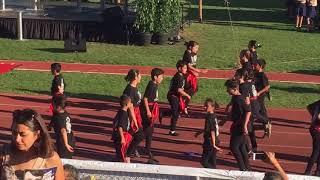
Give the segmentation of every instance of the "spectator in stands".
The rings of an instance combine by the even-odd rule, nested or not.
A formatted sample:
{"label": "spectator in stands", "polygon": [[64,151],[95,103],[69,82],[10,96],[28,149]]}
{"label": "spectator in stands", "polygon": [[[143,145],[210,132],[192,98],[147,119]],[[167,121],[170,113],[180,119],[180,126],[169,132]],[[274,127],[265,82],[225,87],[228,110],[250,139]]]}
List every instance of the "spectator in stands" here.
{"label": "spectator in stands", "polygon": [[66,163],[63,167],[64,169],[65,179],[68,180],[78,180],[79,178],[79,173],[78,168],[77,170],[74,166],[67,164]]}
{"label": "spectator in stands", "polygon": [[266,154],[266,159],[264,160],[265,162],[270,164],[274,166],[274,168],[279,172],[266,172],[264,177],[263,180],[287,180],[289,179],[287,175],[275,157],[275,153],[271,152],[265,152]]}
{"label": "spectator in stands", "polygon": [[309,31],[309,32],[314,30],[314,25],[315,19],[317,15],[317,0],[308,0],[307,3],[307,31]]}
{"label": "spectator in stands", "polygon": [[23,176],[32,174],[32,170],[36,170],[39,174],[36,175],[43,177],[44,174],[49,175],[53,179],[57,179],[61,180],[65,179],[64,174],[62,163],[58,155],[55,151],[49,134],[42,118],[36,111],[29,109],[25,109],[23,110],[18,110],[14,111],[13,115],[12,130],[12,139],[11,143],[3,146],[1,150],[1,155],[0,159],[1,163],[1,179],[23,179]]}
{"label": "spectator in stands", "polygon": [[303,19],[306,15],[306,0],[296,0],[297,2],[296,18],[296,30],[299,31],[301,30],[302,24],[303,23]]}

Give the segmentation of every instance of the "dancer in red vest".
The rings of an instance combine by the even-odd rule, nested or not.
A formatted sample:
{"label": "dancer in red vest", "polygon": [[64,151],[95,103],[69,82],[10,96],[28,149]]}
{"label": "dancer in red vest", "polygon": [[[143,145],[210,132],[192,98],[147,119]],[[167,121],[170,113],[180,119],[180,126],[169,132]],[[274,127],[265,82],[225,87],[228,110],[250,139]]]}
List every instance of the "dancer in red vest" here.
{"label": "dancer in red vest", "polygon": [[130,124],[128,112],[128,109],[132,108],[133,104],[132,106],[131,98],[123,94],[120,98],[120,103],[121,109],[118,110],[117,114],[114,119],[113,124],[113,128],[112,139],[114,142],[116,153],[117,161],[123,162],[130,163],[130,157],[127,157],[127,150],[132,139],[132,137],[130,133],[129,134]]}
{"label": "dancer in red vest", "polygon": [[[198,90],[198,85],[197,78],[199,75],[199,73],[205,73],[208,71],[206,70],[202,70],[197,68],[197,54],[199,49],[199,45],[197,42],[193,41],[188,41],[190,42],[186,42],[185,44],[187,48],[183,56],[183,62],[185,62],[187,64],[188,70],[186,74],[185,75],[186,82],[185,87],[185,91],[192,97]],[[185,99],[186,108],[183,110],[184,114],[188,116],[189,117],[188,107],[190,100],[191,99]]]}

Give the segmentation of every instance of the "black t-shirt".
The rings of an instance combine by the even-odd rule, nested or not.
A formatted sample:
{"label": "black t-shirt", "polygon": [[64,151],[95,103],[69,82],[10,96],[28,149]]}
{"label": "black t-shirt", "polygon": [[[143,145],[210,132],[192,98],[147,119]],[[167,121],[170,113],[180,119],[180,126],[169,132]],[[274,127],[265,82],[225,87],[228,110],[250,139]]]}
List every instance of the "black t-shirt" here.
{"label": "black t-shirt", "polygon": [[258,56],[256,51],[252,52],[251,50],[250,53],[250,60],[251,64],[253,64],[257,63]]}
{"label": "black t-shirt", "polygon": [[51,91],[51,95],[54,95],[59,91],[58,86],[64,86],[65,89],[66,85],[66,84],[64,79],[62,75],[60,74],[56,76],[55,76],[53,80],[52,81]]}
{"label": "black t-shirt", "polygon": [[114,127],[116,128],[120,128],[120,127],[122,128],[124,132],[128,132],[129,128],[130,128],[130,124],[128,116],[128,112],[121,109],[117,112],[117,113],[114,119]]}
{"label": "black t-shirt", "polygon": [[134,107],[136,107],[140,105],[141,101],[141,94],[136,87],[134,87],[129,84],[128,84],[123,92],[123,94],[128,96],[130,97]]}
{"label": "black t-shirt", "polygon": [[232,107],[231,114],[231,118],[234,123],[233,131],[232,134],[234,135],[238,135],[243,134],[243,126],[245,122],[246,114],[247,112],[251,112],[251,106],[245,103],[245,99],[243,95],[234,95],[236,96],[232,96],[232,101],[231,99]]}
{"label": "black t-shirt", "polygon": [[69,113],[66,111],[62,113],[54,113],[51,120],[52,122],[55,133],[56,138],[56,142],[58,146],[61,145],[64,147],[63,136],[62,138],[61,129],[64,128],[65,128],[67,133],[68,144],[70,145],[74,143],[73,140],[73,133],[71,127],[72,127],[71,123],[71,119]]}
{"label": "black t-shirt", "polygon": [[128,132],[130,128],[130,123],[128,115],[128,112],[121,109],[119,109],[114,119],[113,124],[114,130],[112,134],[113,141],[114,140],[116,140],[120,138],[120,133],[119,135],[118,128],[120,128],[120,126],[123,130],[123,132]]}
{"label": "black t-shirt", "polygon": [[239,85],[239,90],[242,96],[243,95],[245,97],[253,97],[257,96],[257,92],[254,84],[252,83],[254,82],[246,82]]}
{"label": "black t-shirt", "polygon": [[184,89],[185,83],[185,77],[178,72],[177,72],[171,80],[169,90],[169,94],[170,94],[174,95],[179,96],[178,88],[179,89],[181,88]]}
{"label": "black t-shirt", "polygon": [[250,89],[249,84],[245,83],[241,83],[239,86],[239,90],[241,94],[242,95],[244,96],[242,97],[250,97]]}
{"label": "black t-shirt", "polygon": [[146,88],[144,95],[144,97],[148,99],[148,102],[157,102],[158,100],[158,85],[152,81],[149,81],[149,82]]}
{"label": "black t-shirt", "polygon": [[213,146],[211,136],[211,132],[214,131],[215,135],[216,145],[218,145],[218,133],[217,124],[218,126],[216,115],[213,113],[208,113],[206,116],[205,120],[205,124],[203,138],[204,138],[203,147],[211,147]]}
{"label": "black t-shirt", "polygon": [[242,66],[243,69],[247,70],[251,71],[249,70],[253,70],[252,63],[248,61],[248,62],[243,63]]}
{"label": "black t-shirt", "polygon": [[256,73],[255,74],[255,85],[256,89],[258,92],[262,90],[264,88],[269,85],[269,81],[265,73],[263,72],[258,72]]}
{"label": "black t-shirt", "polygon": [[196,54],[190,53],[187,49],[184,53],[183,57],[182,59],[185,63],[190,64],[195,67],[196,67],[197,62],[197,58]]}

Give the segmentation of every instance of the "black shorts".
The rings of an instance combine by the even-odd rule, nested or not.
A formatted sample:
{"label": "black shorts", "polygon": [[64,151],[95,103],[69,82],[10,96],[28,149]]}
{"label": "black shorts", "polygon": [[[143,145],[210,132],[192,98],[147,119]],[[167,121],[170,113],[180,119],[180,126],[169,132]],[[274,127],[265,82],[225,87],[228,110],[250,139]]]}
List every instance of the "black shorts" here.
{"label": "black shorts", "polygon": [[297,16],[306,16],[306,5],[304,4],[298,4],[296,11]]}
{"label": "black shorts", "polygon": [[307,6],[307,17],[310,18],[315,18],[317,15],[316,7],[314,6]]}

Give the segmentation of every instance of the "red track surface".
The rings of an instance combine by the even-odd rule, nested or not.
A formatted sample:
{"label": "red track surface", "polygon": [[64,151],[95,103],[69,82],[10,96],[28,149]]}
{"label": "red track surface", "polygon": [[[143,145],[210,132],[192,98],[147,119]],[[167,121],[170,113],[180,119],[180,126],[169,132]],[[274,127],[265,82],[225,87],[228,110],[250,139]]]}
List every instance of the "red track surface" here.
{"label": "red track surface", "polygon": [[[138,69],[144,74],[149,74],[152,68],[153,67],[147,66],[137,66],[115,65],[111,65],[89,64],[67,63],[62,63],[64,73],[65,72],[82,72],[91,73],[114,74],[126,74],[130,68],[134,68]],[[299,83],[320,84],[320,76],[292,73],[276,73],[270,72],[266,74],[268,74],[269,80],[273,81],[286,82]],[[46,71],[50,71],[50,62],[32,61],[28,61],[0,60],[0,63],[11,63],[22,64],[17,70],[27,70]],[[209,70],[208,73],[201,75],[201,78],[218,79],[226,79],[230,78],[234,74],[234,70]],[[173,68],[164,68],[166,75],[172,75],[177,71]]]}
{"label": "red track surface", "polygon": [[[77,159],[90,159],[106,161],[111,161],[114,156],[114,150],[110,140],[112,128],[112,120],[118,108],[118,104],[113,102],[108,102],[93,100],[71,98],[69,99],[72,103],[68,110],[70,112],[77,141],[76,156]],[[311,138],[308,132],[309,121],[310,117],[305,110],[276,109],[269,109],[273,124],[273,130],[271,139],[258,139],[258,145],[261,150],[272,151],[276,152],[278,158],[287,172],[294,173],[303,173],[307,159],[311,152]],[[202,109],[197,106],[192,106],[191,113],[198,118],[181,118],[178,123],[178,131],[181,135],[177,137],[172,137],[167,135],[168,131],[169,119],[164,117],[164,125],[156,127],[154,135],[153,148],[154,154],[161,164],[182,166],[201,167],[199,161],[199,157],[187,155],[188,152],[201,154],[202,136],[194,138],[194,133],[203,127],[204,123]],[[48,110],[50,96],[30,96],[20,95],[0,94],[0,116],[2,119],[0,122],[0,143],[8,142],[10,139],[11,114],[14,109],[32,108],[43,114],[45,119],[49,120]],[[222,145],[224,152],[218,155],[218,168],[229,169],[237,169],[233,156],[229,156],[229,121],[220,128]],[[273,168],[260,161],[250,161],[254,170],[261,171]],[[143,157],[132,160],[134,162],[146,162],[147,158]],[[220,111],[219,118],[225,117]],[[258,136],[262,134],[258,132]]]}

